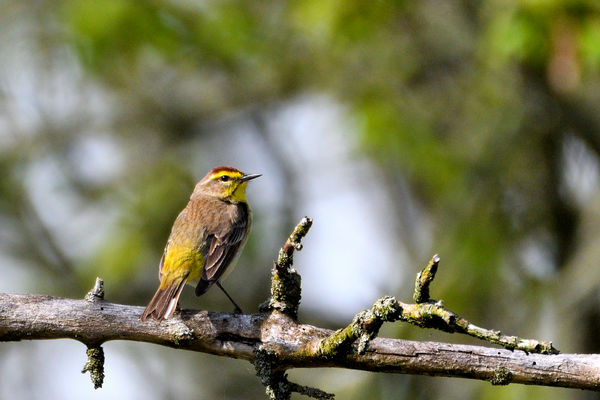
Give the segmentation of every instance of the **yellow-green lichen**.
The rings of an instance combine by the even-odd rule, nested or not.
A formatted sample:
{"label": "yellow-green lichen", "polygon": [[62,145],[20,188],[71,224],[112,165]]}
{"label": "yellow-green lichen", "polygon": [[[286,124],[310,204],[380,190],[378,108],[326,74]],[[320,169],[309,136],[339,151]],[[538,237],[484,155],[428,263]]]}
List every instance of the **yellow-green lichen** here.
{"label": "yellow-green lichen", "polygon": [[96,346],[92,347],[88,347],[86,352],[88,359],[81,372],[83,373],[90,372],[90,379],[91,379],[95,389],[101,388],[103,383],[104,377],[104,363],[105,359],[103,349],[101,346]]}
{"label": "yellow-green lichen", "polygon": [[173,333],[172,338],[173,343],[177,346],[179,346],[183,345],[188,342],[194,338],[193,331],[190,329],[184,326],[179,328]]}
{"label": "yellow-green lichen", "polygon": [[508,369],[504,367],[500,367],[494,371],[494,375],[492,377],[490,381],[493,385],[507,385],[511,383],[513,377],[513,373],[508,370]]}

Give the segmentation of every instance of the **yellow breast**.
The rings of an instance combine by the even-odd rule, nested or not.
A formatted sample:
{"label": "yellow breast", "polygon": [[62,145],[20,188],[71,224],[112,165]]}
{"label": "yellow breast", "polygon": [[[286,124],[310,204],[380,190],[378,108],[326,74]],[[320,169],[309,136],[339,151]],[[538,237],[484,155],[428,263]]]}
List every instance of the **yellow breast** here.
{"label": "yellow breast", "polygon": [[162,275],[161,283],[160,287],[164,289],[172,282],[183,278],[187,276],[186,281],[191,282],[196,281],[200,279],[205,260],[201,252],[196,248],[184,245],[173,244],[169,246],[165,255],[163,267],[161,271]]}

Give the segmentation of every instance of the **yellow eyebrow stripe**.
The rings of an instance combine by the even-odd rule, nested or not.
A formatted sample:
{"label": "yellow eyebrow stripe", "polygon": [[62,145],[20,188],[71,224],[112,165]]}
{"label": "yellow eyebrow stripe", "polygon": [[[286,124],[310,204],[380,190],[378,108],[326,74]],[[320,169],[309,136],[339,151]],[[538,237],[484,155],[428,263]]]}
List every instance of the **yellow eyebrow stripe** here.
{"label": "yellow eyebrow stripe", "polygon": [[234,178],[240,178],[244,175],[242,173],[235,171],[230,171],[224,170],[226,171],[222,171],[218,172],[211,176],[211,178],[212,180],[220,178],[220,177],[225,175]]}

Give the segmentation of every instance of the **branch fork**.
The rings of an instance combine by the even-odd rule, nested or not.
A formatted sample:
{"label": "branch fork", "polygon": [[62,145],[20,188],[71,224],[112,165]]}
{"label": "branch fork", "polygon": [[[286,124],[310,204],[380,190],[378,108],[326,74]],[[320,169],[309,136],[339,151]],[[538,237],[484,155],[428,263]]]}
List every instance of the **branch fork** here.
{"label": "branch fork", "polygon": [[439,255],[434,255],[428,265],[417,275],[413,299],[417,302],[413,304],[400,302],[393,297],[385,296],[377,300],[370,310],[357,313],[351,323],[345,328],[338,330],[320,343],[318,353],[324,357],[335,357],[350,350],[350,345],[359,340],[356,350],[357,354],[363,354],[368,347],[369,341],[376,336],[383,322],[393,322],[400,320],[424,328],[432,328],[451,333],[461,333],[481,339],[501,346],[510,350],[521,350],[527,353],[556,354],[560,352],[549,342],[504,335],[500,331],[487,329],[479,327],[444,307],[443,301],[434,301],[429,298],[429,287],[437,271],[440,260]]}

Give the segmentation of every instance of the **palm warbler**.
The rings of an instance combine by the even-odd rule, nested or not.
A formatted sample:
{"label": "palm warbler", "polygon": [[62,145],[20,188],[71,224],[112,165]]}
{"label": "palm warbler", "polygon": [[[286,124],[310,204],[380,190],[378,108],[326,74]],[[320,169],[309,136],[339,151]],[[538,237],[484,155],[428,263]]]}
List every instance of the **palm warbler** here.
{"label": "palm warbler", "polygon": [[173,315],[185,283],[196,285],[195,293],[198,297],[203,294],[215,283],[226,295],[236,308],[236,312],[242,312],[239,307],[218,281],[224,277],[225,271],[238,257],[248,237],[252,221],[250,208],[247,202],[245,192],[248,181],[262,175],[258,174],[245,174],[232,167],[221,166],[213,169],[196,185],[187,205],[176,218],[159,264],[159,275],[160,285],[141,317],[142,322],[151,317],[157,320],[169,318]]}

